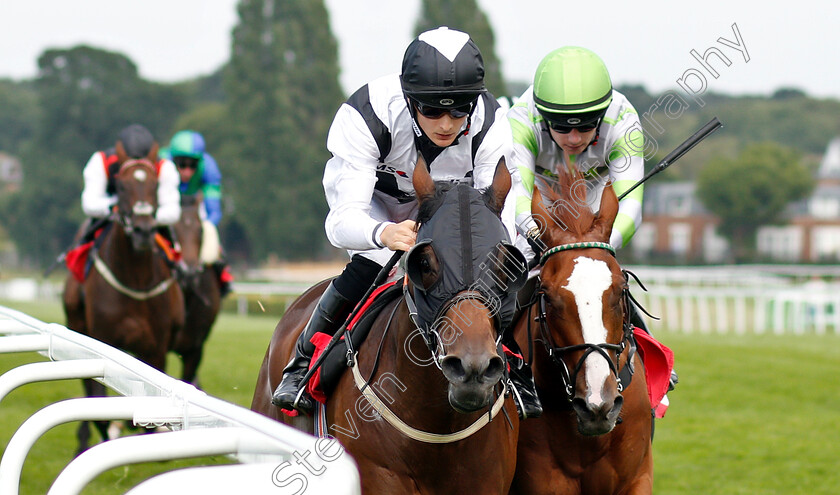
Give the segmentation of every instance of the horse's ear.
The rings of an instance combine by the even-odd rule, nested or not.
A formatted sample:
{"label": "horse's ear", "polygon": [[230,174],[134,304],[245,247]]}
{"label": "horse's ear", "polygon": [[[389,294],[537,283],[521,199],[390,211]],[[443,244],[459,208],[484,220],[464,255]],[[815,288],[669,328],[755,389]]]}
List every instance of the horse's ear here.
{"label": "horse's ear", "polygon": [[542,195],[535,180],[533,191],[531,207],[532,216],[540,229],[540,231],[546,232],[551,216],[545,206]]}
{"label": "horse's ear", "polygon": [[618,200],[611,182],[605,186],[602,195],[598,214],[593,226],[592,231],[597,232],[602,239],[609,240],[614,222],[618,212]]}
{"label": "horse's ear", "polygon": [[506,166],[506,162],[504,156],[502,156],[497,164],[494,174],[493,182],[490,187],[490,190],[495,208],[499,212],[501,212],[504,206],[505,200],[511,188],[511,176]]}
{"label": "horse's ear", "polygon": [[159,145],[156,141],[151,147],[151,148],[146,158],[152,163],[156,163],[158,161]]}
{"label": "horse's ear", "polygon": [[435,192],[435,185],[430,175],[425,161],[422,156],[418,153],[418,159],[413,172],[412,181],[415,192],[419,202],[422,202],[426,199],[434,196]]}
{"label": "horse's ear", "polygon": [[116,141],[115,148],[118,159],[117,161],[121,164],[126,162],[128,159],[128,157],[123,144],[122,141]]}

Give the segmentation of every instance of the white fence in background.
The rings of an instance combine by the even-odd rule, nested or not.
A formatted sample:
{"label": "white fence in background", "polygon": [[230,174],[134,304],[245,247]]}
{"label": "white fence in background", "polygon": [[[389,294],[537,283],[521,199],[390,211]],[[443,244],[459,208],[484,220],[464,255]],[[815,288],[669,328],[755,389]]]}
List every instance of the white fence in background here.
{"label": "white fence in background", "polygon": [[[840,335],[840,266],[792,265],[735,265],[731,266],[674,267],[624,266],[636,274],[649,291],[644,293],[634,282],[631,286],[633,295],[659,320],[649,320],[651,328],[688,332],[753,333],[832,333]],[[234,291],[229,297],[237,301],[237,311],[241,314],[248,314],[248,298],[286,295],[291,300],[310,285],[303,283],[258,283],[234,282]],[[28,279],[0,281],[0,300],[58,300],[61,288],[55,284],[41,283]]]}
{"label": "white fence in background", "polygon": [[0,376],[0,402],[13,389],[31,382],[76,378],[94,378],[123,396],[71,399],[50,405],[30,416],[19,428],[5,447],[0,465],[0,494],[18,495],[23,462],[28,452],[41,435],[56,425],[79,420],[131,420],[137,425],[163,427],[171,431],[119,438],[93,446],[68,464],[52,485],[49,495],[77,494],[100,473],[125,464],[227,454],[239,464],[196,467],[169,472],[150,478],[128,492],[133,495],[151,494],[220,493],[276,494],[281,493],[360,494],[359,475],[354,463],[336,441],[316,438],[241,407],[207,395],[192,386],[168,376],[114,348],[55,324],[48,324],[0,305],[0,353],[37,352],[51,359],[19,366]]}
{"label": "white fence in background", "polygon": [[685,332],[753,334],[770,333],[782,334],[791,333],[840,334],[840,271],[838,267],[782,266],[769,265],[760,267],[668,268],[630,267],[649,291],[643,291],[635,282],[631,283],[631,292],[644,308],[660,320],[646,318],[652,330],[662,329]]}

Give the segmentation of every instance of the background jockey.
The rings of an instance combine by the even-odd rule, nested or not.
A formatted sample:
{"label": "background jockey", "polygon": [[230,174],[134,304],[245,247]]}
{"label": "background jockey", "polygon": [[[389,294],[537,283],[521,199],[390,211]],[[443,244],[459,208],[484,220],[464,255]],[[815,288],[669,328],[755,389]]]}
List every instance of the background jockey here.
{"label": "background jockey", "polygon": [[[538,242],[539,233],[531,212],[531,200],[536,174],[547,178],[556,177],[557,167],[564,167],[585,182],[586,187],[581,189],[581,197],[567,199],[585,201],[591,205],[599,205],[601,192],[610,181],[618,197],[644,177],[645,140],[637,111],[623,94],[613,89],[608,71],[603,61],[594,52],[580,47],[568,46],[551,51],[538,65],[532,86],[527,89],[507,113],[513,135],[512,164],[518,169],[521,181],[515,185],[517,229],[527,235],[518,237],[516,245],[530,258],[535,255],[531,247]],[[618,214],[613,225],[610,243],[616,249],[626,246],[642,221],[643,186],[640,186],[620,201]],[[647,330],[643,320],[631,304],[633,322],[639,327]],[[677,381],[675,373],[672,377],[672,385]]]}
{"label": "background jockey", "polygon": [[[139,124],[133,124],[120,131],[114,147],[103,151],[98,151],[93,154],[85,166],[83,171],[84,187],[82,194],[82,210],[89,219],[82,231],[87,233],[92,219],[102,219],[108,217],[117,201],[114,177],[122,163],[128,159],[141,159],[158,156],[158,144],[149,130]],[[180,195],[178,189],[178,173],[175,166],[170,160],[162,159],[153,164],[158,174],[158,207],[156,213],[157,224],[161,226],[170,226],[178,221],[180,214]]]}
{"label": "background jockey", "polygon": [[191,130],[183,130],[178,132],[172,137],[169,147],[161,149],[160,154],[162,158],[169,158],[175,163],[180,175],[180,193],[187,196],[201,193],[203,197],[203,217],[217,227],[222,219],[221,199],[222,195],[222,175],[216,161],[206,150],[204,137],[199,133]]}
{"label": "background jockey", "polygon": [[201,194],[203,200],[200,212],[203,221],[200,259],[206,264],[214,266],[219,272],[223,296],[230,290],[229,283],[232,279],[222,259],[222,252],[218,229],[218,225],[222,218],[222,175],[215,159],[206,151],[205,140],[201,134],[192,130],[181,130],[172,137],[169,146],[160,150],[160,157],[171,159],[176,166],[180,177],[179,191],[182,196]]}
{"label": "background jockey", "polygon": [[[415,243],[415,220],[418,205],[412,183],[412,175],[419,153],[425,159],[433,179],[465,181],[480,189],[490,186],[499,159],[510,154],[510,128],[496,100],[485,88],[483,59],[478,48],[466,33],[442,27],[421,34],[410,43],[404,55],[401,75],[394,74],[377,79],[361,87],[338,109],[327,138],[327,146],[332,155],[326,165],[323,182],[330,210],[325,225],[327,237],[334,246],[348,250],[351,260],[344,270],[327,288],[297,342],[294,353],[273,396],[273,404],[291,410],[294,406],[301,381],[308,369],[315,348],[310,340],[318,331],[332,336],[373,282],[394,251],[408,251]],[[525,397],[525,415],[537,417],[541,412],[529,368],[516,369],[512,366],[511,377],[520,395]],[[309,413],[315,405],[305,392],[295,408]],[[503,217],[509,232],[513,237],[513,210],[506,205]],[[513,182],[518,181],[512,169]]]}

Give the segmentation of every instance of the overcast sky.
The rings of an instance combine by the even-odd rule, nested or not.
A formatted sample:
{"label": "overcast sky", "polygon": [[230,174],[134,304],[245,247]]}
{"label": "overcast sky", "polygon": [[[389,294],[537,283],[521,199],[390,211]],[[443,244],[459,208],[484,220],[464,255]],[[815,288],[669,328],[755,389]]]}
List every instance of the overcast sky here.
{"label": "overcast sky", "polygon": [[[615,84],[640,83],[653,91],[679,88],[679,80],[689,88],[682,91],[712,91],[733,94],[770,94],[780,87],[797,87],[814,96],[840,98],[840,28],[840,3],[817,0],[779,3],[749,2],[754,8],[734,2],[671,2],[647,0],[628,2],[563,2],[559,0],[477,0],[491,22],[496,38],[495,48],[507,80],[529,81],[543,55],[562,45],[579,45],[592,49],[605,60]],[[0,77],[18,79],[35,77],[38,56],[47,47],[68,48],[82,43],[124,53],[135,62],[144,78],[168,83],[214,72],[230,55],[231,30],[237,21],[234,0],[0,0]],[[348,94],[373,77],[399,71],[402,54],[411,37],[421,0],[326,0],[333,31],[340,43],[341,83]],[[707,66],[692,55],[693,49]]]}

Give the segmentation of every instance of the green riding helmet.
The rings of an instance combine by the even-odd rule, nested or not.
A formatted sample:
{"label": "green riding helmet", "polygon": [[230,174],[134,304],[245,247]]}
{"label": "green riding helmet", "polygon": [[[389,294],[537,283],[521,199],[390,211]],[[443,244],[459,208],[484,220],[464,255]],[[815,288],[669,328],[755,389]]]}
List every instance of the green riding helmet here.
{"label": "green riding helmet", "polygon": [[552,125],[567,127],[583,127],[595,124],[605,113],[612,100],[612,86],[610,77],[604,62],[594,52],[580,47],[568,46],[554,50],[544,57],[537,68],[534,80],[533,91],[534,100],[539,113]]}
{"label": "green riding helmet", "polygon": [[169,150],[172,157],[186,157],[193,158],[197,160],[201,159],[205,150],[205,143],[203,138],[200,133],[190,130],[183,130],[178,132],[172,137]]}

